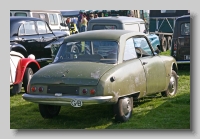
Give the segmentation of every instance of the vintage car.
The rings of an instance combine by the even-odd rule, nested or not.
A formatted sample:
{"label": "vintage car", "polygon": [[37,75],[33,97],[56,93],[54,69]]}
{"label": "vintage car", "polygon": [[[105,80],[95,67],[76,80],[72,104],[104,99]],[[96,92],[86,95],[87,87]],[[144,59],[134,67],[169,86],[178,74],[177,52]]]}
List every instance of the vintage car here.
{"label": "vintage car", "polygon": [[154,34],[151,33],[151,34],[148,33],[145,21],[142,19],[133,17],[121,16],[108,16],[110,17],[105,17],[97,18],[93,19],[88,22],[88,26],[87,29],[88,31],[93,30],[112,29],[117,30],[115,29],[130,30],[140,32],[141,32],[145,33],[148,39],[149,39],[154,50],[161,51],[159,50],[160,46],[160,41],[158,36]]}
{"label": "vintage car", "polygon": [[45,46],[46,46],[53,42],[58,40],[59,39],[67,36],[67,33],[63,31],[52,31],[47,22],[39,18],[27,17],[10,17],[10,38],[11,50],[14,51],[21,53],[24,57],[26,57],[31,54],[33,54],[40,65],[44,64],[47,60],[51,60],[52,56],[51,55],[51,51],[50,49],[46,49]]}
{"label": "vintage car", "polygon": [[114,107],[116,120],[124,122],[130,118],[132,114],[133,104],[133,100],[155,93],[160,92],[164,96],[174,96],[177,92],[178,80],[177,69],[177,64],[174,58],[170,56],[163,56],[156,54],[153,50],[150,42],[144,33],[136,32],[125,30],[100,30],[96,31],[87,31],[67,37],[61,45],[55,58],[52,63],[44,67],[34,74],[29,83],[27,92],[22,95],[25,100],[39,104],[39,110],[42,117],[47,118],[52,118],[59,114],[61,106],[66,105],[70,105],[73,107],[80,107],[84,105],[103,104],[112,104]]}
{"label": "vintage car", "polygon": [[190,19],[191,21],[190,15],[184,15],[186,16],[182,16],[176,19],[173,35],[172,41],[171,52],[171,56],[173,56],[176,60],[179,65],[188,64],[190,64]]}
{"label": "vintage car", "polygon": [[23,85],[25,91],[26,93],[28,83],[34,73],[38,71],[40,69],[40,65],[38,63],[35,59],[34,55],[29,55],[28,58],[26,58],[20,53],[14,51],[10,51],[10,81],[11,95],[14,95],[20,92]]}

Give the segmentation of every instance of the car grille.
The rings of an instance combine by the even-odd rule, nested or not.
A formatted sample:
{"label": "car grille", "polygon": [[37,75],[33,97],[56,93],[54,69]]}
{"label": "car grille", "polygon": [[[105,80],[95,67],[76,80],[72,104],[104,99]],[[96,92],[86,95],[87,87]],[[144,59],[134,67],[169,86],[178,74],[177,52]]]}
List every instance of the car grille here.
{"label": "car grille", "polygon": [[48,86],[47,91],[48,94],[62,93],[63,94],[78,95],[79,93],[79,88],[75,86]]}

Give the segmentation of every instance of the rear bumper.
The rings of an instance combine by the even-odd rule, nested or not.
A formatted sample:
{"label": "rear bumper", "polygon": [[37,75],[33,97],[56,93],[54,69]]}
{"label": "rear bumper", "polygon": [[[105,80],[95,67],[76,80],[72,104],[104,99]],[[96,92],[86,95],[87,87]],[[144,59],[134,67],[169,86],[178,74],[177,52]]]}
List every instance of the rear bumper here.
{"label": "rear bumper", "polygon": [[190,61],[177,61],[177,64],[190,64]]}
{"label": "rear bumper", "polygon": [[25,100],[30,102],[37,103],[53,105],[70,105],[72,100],[81,100],[84,106],[85,105],[95,104],[110,103],[115,103],[113,102],[112,102],[113,96],[97,96],[93,97],[83,96],[64,95],[63,96],[47,95],[36,95],[26,94],[26,93],[22,95],[23,99],[25,99]]}

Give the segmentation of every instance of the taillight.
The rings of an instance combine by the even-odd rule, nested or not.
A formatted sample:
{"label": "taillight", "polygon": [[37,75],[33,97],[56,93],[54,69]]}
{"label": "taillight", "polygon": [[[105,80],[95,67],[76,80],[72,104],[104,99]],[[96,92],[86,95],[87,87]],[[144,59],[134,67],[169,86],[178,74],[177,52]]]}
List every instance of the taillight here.
{"label": "taillight", "polygon": [[43,87],[39,87],[39,92],[43,92],[44,88],[43,90]]}
{"label": "taillight", "polygon": [[86,94],[87,93],[87,89],[83,89],[82,92],[84,94]]}
{"label": "taillight", "polygon": [[94,90],[96,89],[91,89],[90,92],[90,94],[94,95],[96,91]]}
{"label": "taillight", "polygon": [[31,91],[34,92],[38,89],[37,88],[33,86],[32,88],[31,86]]}

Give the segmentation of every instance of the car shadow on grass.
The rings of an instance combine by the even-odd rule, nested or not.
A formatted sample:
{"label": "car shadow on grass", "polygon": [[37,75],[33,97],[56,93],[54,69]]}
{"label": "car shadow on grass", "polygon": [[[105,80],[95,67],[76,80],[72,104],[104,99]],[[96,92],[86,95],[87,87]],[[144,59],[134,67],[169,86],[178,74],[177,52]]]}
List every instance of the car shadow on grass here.
{"label": "car shadow on grass", "polygon": [[105,128],[108,129],[142,129],[140,130],[146,129],[150,130],[152,129],[156,130],[163,129],[171,130],[169,129],[176,130],[185,130],[191,131],[190,114],[190,93],[184,93],[178,95],[174,97],[168,98],[162,97],[154,101],[160,101],[160,99],[162,99],[166,100],[165,102],[158,106],[154,106],[149,100],[140,102],[136,102],[135,107],[136,105],[135,110],[133,107],[133,111],[132,116],[127,122],[123,123],[114,123]]}

